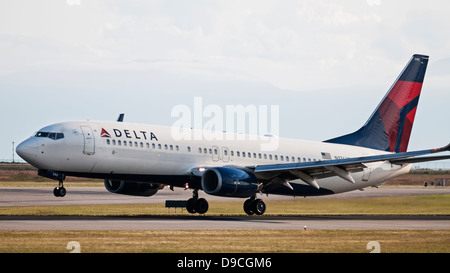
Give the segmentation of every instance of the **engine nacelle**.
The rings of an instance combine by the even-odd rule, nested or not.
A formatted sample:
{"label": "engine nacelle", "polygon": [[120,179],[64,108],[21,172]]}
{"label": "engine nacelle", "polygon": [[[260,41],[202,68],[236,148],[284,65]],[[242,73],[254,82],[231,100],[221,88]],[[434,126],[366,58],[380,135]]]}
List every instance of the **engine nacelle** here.
{"label": "engine nacelle", "polygon": [[152,183],[145,183],[131,182],[120,180],[113,180],[105,179],[104,182],[105,187],[108,191],[112,193],[129,195],[138,196],[151,196],[155,194],[159,190],[161,186],[160,184]]}
{"label": "engine nacelle", "polygon": [[245,198],[253,196],[256,192],[258,187],[258,181],[255,176],[251,173],[238,169],[226,167],[218,167],[206,170],[202,177],[201,181],[202,189],[207,193],[212,195],[234,197],[241,197]]}

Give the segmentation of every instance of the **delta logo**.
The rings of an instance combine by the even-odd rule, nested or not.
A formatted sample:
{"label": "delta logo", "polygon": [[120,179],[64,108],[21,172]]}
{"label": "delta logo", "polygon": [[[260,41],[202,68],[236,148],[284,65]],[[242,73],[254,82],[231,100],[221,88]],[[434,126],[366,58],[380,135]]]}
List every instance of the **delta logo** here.
{"label": "delta logo", "polygon": [[109,138],[112,136],[103,128],[102,127],[101,136],[102,137]]}
{"label": "delta logo", "polygon": [[[158,139],[154,133],[153,132],[141,131],[130,130],[126,129],[122,130],[117,129],[113,129],[115,137],[121,138],[120,137],[130,138],[141,139],[150,140],[154,140],[158,141]],[[111,134],[103,128],[102,128],[100,136],[104,138],[111,138]]]}

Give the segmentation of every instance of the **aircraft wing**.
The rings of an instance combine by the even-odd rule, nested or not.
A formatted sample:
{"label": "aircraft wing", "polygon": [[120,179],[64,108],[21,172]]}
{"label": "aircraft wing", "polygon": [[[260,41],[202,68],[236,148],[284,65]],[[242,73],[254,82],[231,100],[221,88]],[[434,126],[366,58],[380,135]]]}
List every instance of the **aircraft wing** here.
{"label": "aircraft wing", "polygon": [[338,176],[352,183],[356,183],[349,173],[361,171],[366,167],[365,163],[381,161],[388,161],[394,164],[414,163],[435,160],[449,159],[450,155],[444,156],[436,156],[420,157],[420,156],[450,151],[450,144],[441,148],[423,150],[417,151],[368,156],[343,159],[296,163],[274,164],[251,166],[246,167],[252,169],[256,175],[270,181],[278,182],[290,188],[288,181],[296,179],[300,179],[312,186],[319,189],[316,179],[331,176]]}

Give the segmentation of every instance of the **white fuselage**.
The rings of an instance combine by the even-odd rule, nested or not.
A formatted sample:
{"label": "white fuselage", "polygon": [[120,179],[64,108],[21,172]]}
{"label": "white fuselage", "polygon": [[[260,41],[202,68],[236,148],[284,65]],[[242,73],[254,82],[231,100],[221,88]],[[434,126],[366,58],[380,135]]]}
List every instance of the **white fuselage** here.
{"label": "white fuselage", "polygon": [[[76,121],[55,124],[42,128],[39,132],[60,134],[60,138],[36,134],[20,144],[21,155],[26,161],[40,169],[79,174],[83,176],[104,177],[114,174],[168,177],[166,184],[171,185],[169,177],[180,176],[191,176],[194,169],[222,166],[236,166],[240,168],[259,165],[304,162],[385,154],[388,152],[347,145],[278,138],[273,136],[255,137],[244,135],[223,133],[211,135],[195,130],[185,130],[182,135],[179,130],[169,127],[118,122]],[[367,163],[363,171],[352,173],[355,185],[337,176],[317,180],[320,187],[336,193],[358,189],[373,185],[378,185],[396,176],[409,172],[411,165],[407,164],[403,166],[383,162]],[[300,179],[289,182],[293,184],[308,185]],[[300,192],[292,192],[292,195],[304,195]]]}

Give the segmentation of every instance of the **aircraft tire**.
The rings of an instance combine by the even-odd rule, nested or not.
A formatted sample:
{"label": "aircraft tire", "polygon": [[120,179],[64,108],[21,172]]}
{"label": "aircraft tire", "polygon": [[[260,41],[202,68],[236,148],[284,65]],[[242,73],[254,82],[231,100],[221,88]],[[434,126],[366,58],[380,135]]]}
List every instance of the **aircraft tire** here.
{"label": "aircraft tire", "polygon": [[207,200],[203,198],[200,198],[196,200],[195,205],[195,209],[197,213],[202,214],[206,213],[208,211],[209,207]]}
{"label": "aircraft tire", "polygon": [[189,199],[188,199],[187,203],[186,208],[188,212],[194,214],[192,213],[196,213],[195,207],[196,199],[192,198],[191,198]]}
{"label": "aircraft tire", "polygon": [[64,197],[66,194],[66,189],[63,187],[55,187],[53,191],[54,196],[57,197]]}
{"label": "aircraft tire", "polygon": [[64,187],[60,187],[62,188],[59,188],[59,193],[60,197],[64,197],[66,194],[66,189]]}
{"label": "aircraft tire", "polygon": [[254,213],[252,209],[251,210],[252,199],[247,199],[244,203],[243,207],[246,214],[249,215],[253,215]]}
{"label": "aircraft tire", "polygon": [[266,206],[263,200],[261,199],[255,199],[251,204],[251,209],[255,214],[260,215],[264,214],[264,213],[266,210]]}

